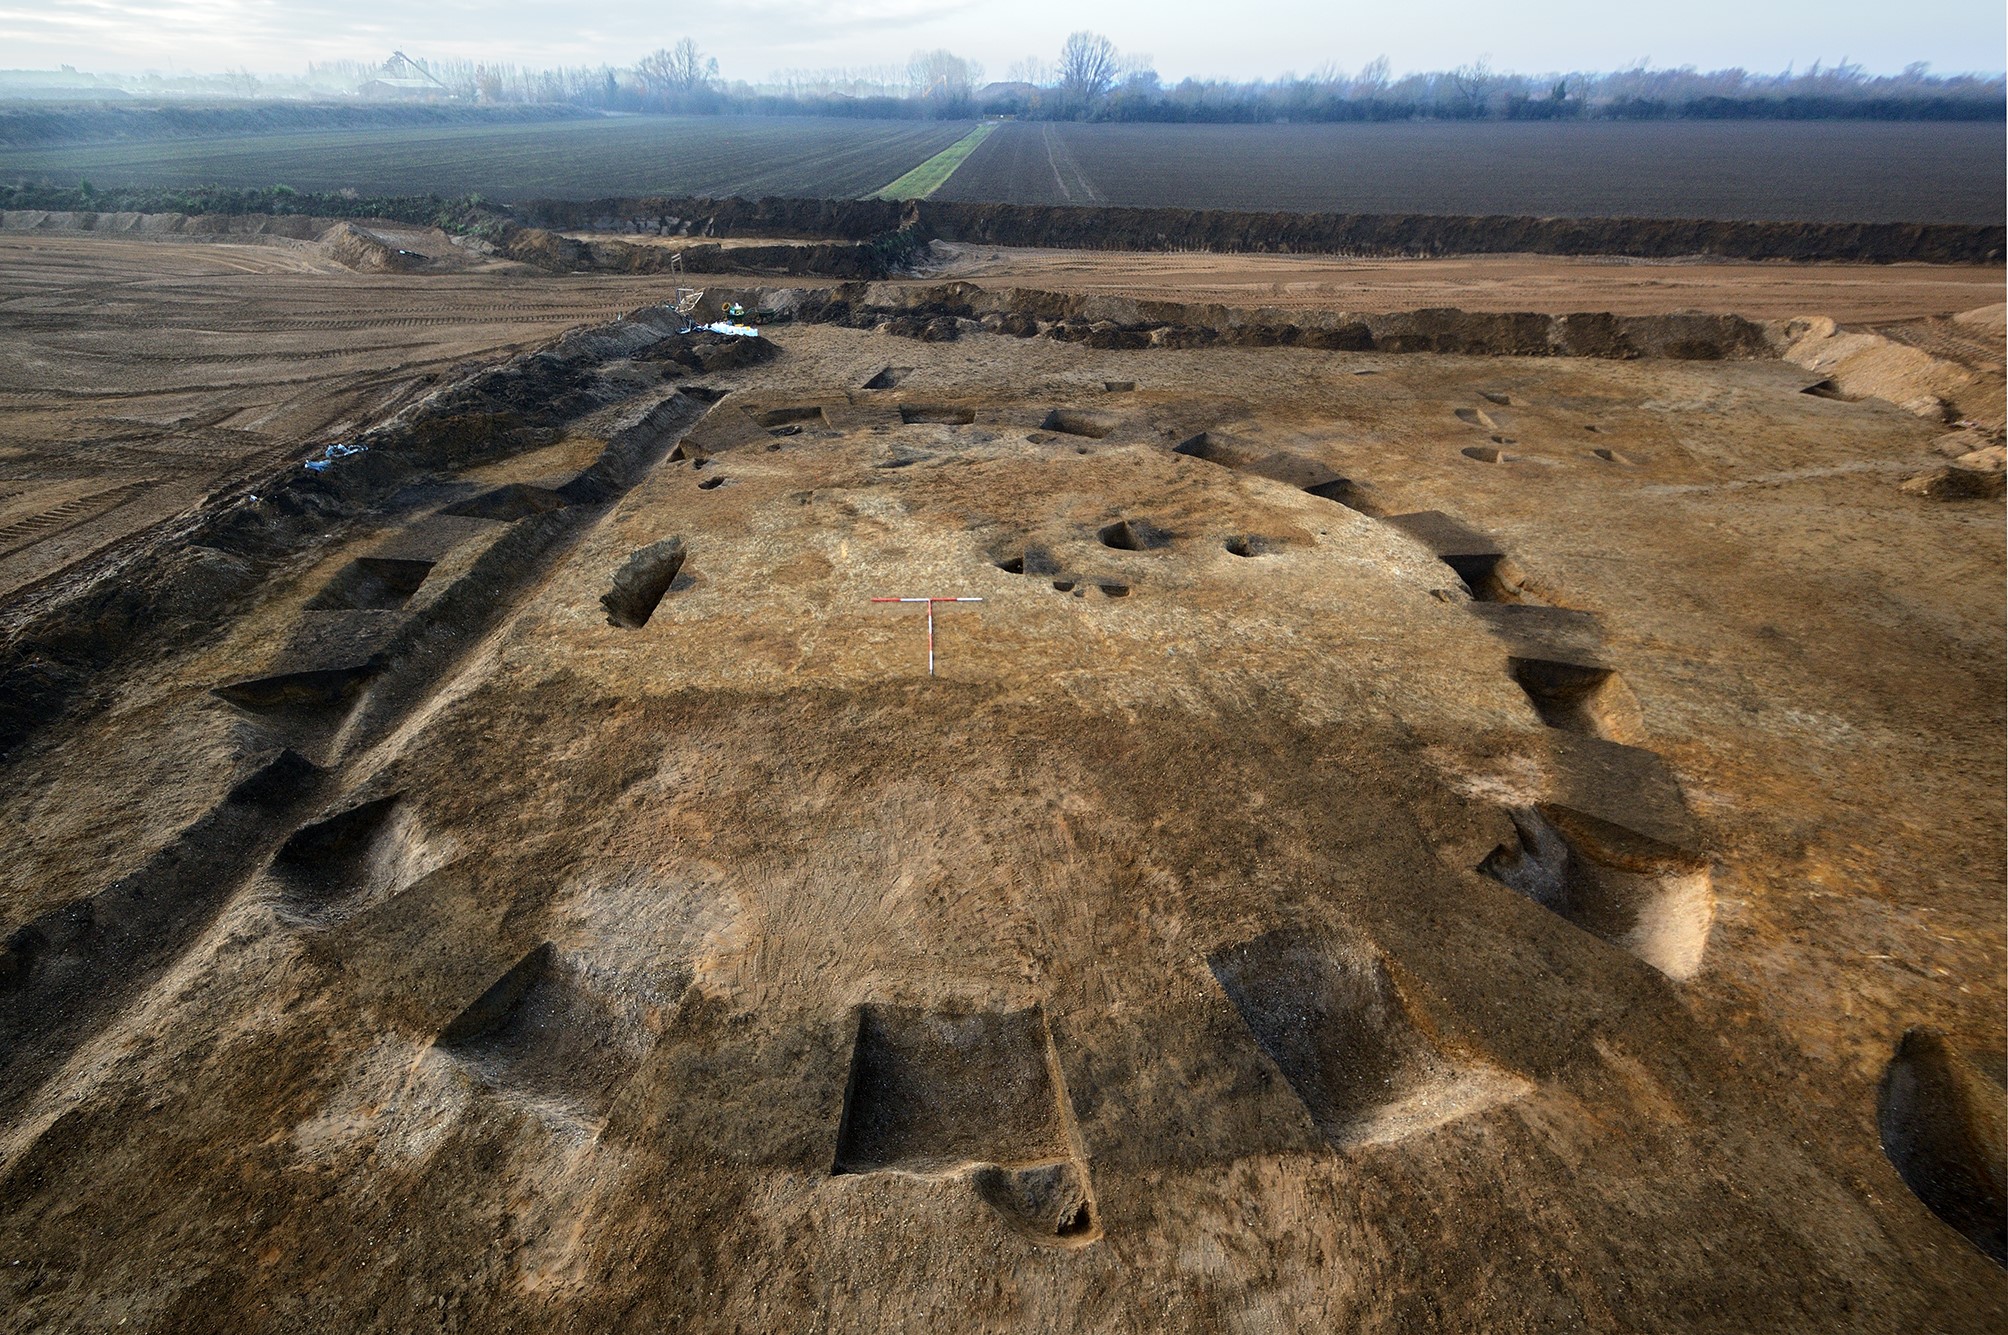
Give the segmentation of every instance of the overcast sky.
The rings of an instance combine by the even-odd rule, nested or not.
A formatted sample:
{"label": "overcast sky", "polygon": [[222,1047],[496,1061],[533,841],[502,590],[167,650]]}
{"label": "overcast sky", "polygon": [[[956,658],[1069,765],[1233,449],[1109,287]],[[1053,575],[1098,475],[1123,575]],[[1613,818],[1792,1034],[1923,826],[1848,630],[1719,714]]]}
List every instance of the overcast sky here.
{"label": "overcast sky", "polygon": [[1609,70],[1646,57],[1656,66],[1744,67],[1762,72],[1847,58],[1883,73],[1923,60],[1939,72],[2000,72],[2008,62],[2003,0],[1832,0],[1809,6],[1765,0],[1682,0],[1672,4],[1632,5],[1605,0],[1374,0],[1274,0],[1246,5],[1194,0],[715,0],[707,5],[611,0],[558,5],[550,0],[442,0],[402,5],[360,0],[0,0],[0,66],[134,72],[145,70],[299,72],[310,59],[380,59],[392,50],[527,64],[631,64],[639,55],[689,34],[718,59],[726,78],[761,81],[777,69],[902,64],[913,51],[941,46],[982,62],[993,78],[1027,55],[1051,60],[1069,31],[1086,27],[1105,33],[1124,51],[1149,55],[1163,77],[1264,78],[1332,63],[1349,70],[1385,53],[1396,71],[1446,68],[1484,57],[1502,71]]}

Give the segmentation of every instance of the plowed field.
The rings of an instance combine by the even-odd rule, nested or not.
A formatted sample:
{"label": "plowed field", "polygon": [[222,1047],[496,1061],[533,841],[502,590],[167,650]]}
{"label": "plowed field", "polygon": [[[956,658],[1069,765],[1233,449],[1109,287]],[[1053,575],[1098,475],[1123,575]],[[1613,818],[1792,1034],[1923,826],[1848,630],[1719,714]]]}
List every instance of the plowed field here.
{"label": "plowed field", "polygon": [[206,183],[249,188],[281,183],[312,192],[355,188],[360,194],[481,194],[500,200],[638,195],[855,197],[880,189],[968,133],[969,123],[746,117],[629,117],[571,122],[221,136],[139,144],[125,143],[0,152],[0,179],[43,179],[69,184],[85,178],[99,186],[180,186]]}
{"label": "plowed field", "polygon": [[953,201],[1322,212],[1601,217],[1671,217],[1761,221],[1998,223],[2003,219],[2003,125],[1831,122],[1677,122],[1563,124],[1417,122],[1380,125],[1204,125],[1011,123],[989,138],[933,197]]}

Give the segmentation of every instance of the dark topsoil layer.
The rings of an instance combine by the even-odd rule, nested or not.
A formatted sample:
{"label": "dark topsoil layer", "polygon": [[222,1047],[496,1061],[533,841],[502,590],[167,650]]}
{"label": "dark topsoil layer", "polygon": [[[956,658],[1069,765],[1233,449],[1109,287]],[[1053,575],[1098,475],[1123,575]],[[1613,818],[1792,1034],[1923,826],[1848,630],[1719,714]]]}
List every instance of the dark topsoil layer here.
{"label": "dark topsoil layer", "polygon": [[2008,229],[1998,225],[1765,223],[1672,219],[1589,219],[1228,212],[1213,210],[1050,207],[920,201],[827,200],[768,198],[755,201],[645,198],[530,202],[516,207],[517,218],[533,227],[716,236],[767,236],[862,241],[905,227],[931,238],[973,243],[1046,248],[1144,250],[1193,249],[1258,253],[1337,253],[1384,256],[1515,253],[1666,258],[1703,255],[1756,260],[1969,263],[2001,263],[2008,250]]}

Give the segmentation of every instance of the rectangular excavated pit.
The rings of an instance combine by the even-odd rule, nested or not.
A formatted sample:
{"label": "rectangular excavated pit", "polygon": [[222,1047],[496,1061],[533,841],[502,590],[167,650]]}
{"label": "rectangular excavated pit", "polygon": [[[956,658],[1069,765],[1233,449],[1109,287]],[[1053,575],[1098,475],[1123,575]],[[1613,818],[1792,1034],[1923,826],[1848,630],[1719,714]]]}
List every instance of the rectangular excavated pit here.
{"label": "rectangular excavated pit", "polygon": [[1189,437],[1173,448],[1174,453],[1227,467],[1241,467],[1258,456],[1253,448],[1220,432],[1206,431]]}
{"label": "rectangular excavated pit", "polygon": [[396,610],[404,607],[432,570],[433,562],[425,560],[365,557],[350,562],[304,605],[309,610]]}
{"label": "rectangular excavated pit", "polygon": [[962,1176],[1014,1232],[1039,1245],[1071,1248],[1089,1245],[1102,1236],[1087,1166],[1075,1145],[1061,1068],[1040,1006],[1014,1011],[929,1011],[905,1006],[861,1006],[832,1175],[890,1172],[940,1178]]}
{"label": "rectangular excavated pit", "polygon": [[1583,930],[1632,953],[1677,981],[1692,977],[1701,967],[1716,911],[1710,863],[1702,833],[1665,759],[1648,750],[1557,730],[1543,736],[1550,791],[1545,801],[1510,812],[1519,837],[1493,850],[1477,869],[1535,900]]}
{"label": "rectangular excavated pit", "polygon": [[970,425],[975,421],[975,409],[966,407],[948,405],[902,404],[899,409],[901,420],[904,424]]}
{"label": "rectangular excavated pit", "polygon": [[786,426],[827,426],[827,420],[821,405],[779,407],[754,413],[754,419],[759,426],[769,429]]}
{"label": "rectangular excavated pit", "polygon": [[1642,844],[1630,832],[1565,807],[1548,804],[1510,812],[1518,836],[1515,845],[1500,845],[1476,869],[1537,902],[1583,930],[1629,952],[1677,981],[1692,977],[1700,968],[1714,917],[1715,899],[1708,864],[1701,855]]}
{"label": "rectangular excavated pit", "polygon": [[861,1006],[833,1171],[840,1174],[895,1169],[928,1173],[975,1163],[1004,1164],[1053,1161],[1068,1155],[1046,1025],[1039,1007],[1010,1012],[932,1012],[908,1007],[869,1005]]}
{"label": "rectangular excavated pit", "polygon": [[635,551],[614,575],[611,588],[600,598],[610,625],[638,630],[647,624],[661,600],[672,587],[684,565],[686,553],[680,538],[672,537]]}
{"label": "rectangular excavated pit", "polygon": [[1120,418],[1116,414],[1082,409],[1061,408],[1052,410],[1042,422],[1042,429],[1082,437],[1099,439],[1109,435],[1120,425]]}
{"label": "rectangular excavated pit", "polygon": [[550,489],[526,484],[508,484],[488,491],[440,511],[442,515],[496,520],[506,522],[563,508],[569,503],[564,496]]}
{"label": "rectangular excavated pit", "polygon": [[1440,1049],[1414,1020],[1384,960],[1372,948],[1294,929],[1280,929],[1214,953],[1208,960],[1212,973],[1262,1049],[1281,1072],[1324,1136],[1336,1145],[1396,1139],[1480,1110],[1525,1089],[1524,1082],[1483,1062],[1455,1060]]}
{"label": "rectangular excavated pit", "polygon": [[358,906],[388,896],[416,878],[428,862],[424,833],[413,813],[405,806],[402,794],[395,793],[362,802],[299,828],[281,848],[271,864],[271,874],[279,890],[277,907],[282,917],[297,926],[322,926],[347,914]]}
{"label": "rectangular excavated pit", "polygon": [[1104,526],[1097,533],[1097,539],[1103,546],[1118,550],[1138,552],[1159,549],[1169,545],[1175,535],[1144,520],[1123,519]]}
{"label": "rectangular excavated pit", "polygon": [[1392,516],[1386,520],[1426,547],[1458,575],[1474,598],[1482,602],[1515,603],[1534,601],[1525,589],[1526,575],[1494,540],[1440,511],[1425,511]]}
{"label": "rectangular excavated pit", "polygon": [[1304,487],[1304,491],[1311,495],[1334,502],[1371,517],[1378,517],[1386,512],[1374,499],[1372,490],[1365,485],[1348,478],[1335,477],[1328,480]]}
{"label": "rectangular excavated pit", "polygon": [[1636,743],[1643,731],[1636,700],[1617,672],[1601,665],[1567,660],[1513,656],[1508,659],[1509,671],[1545,724],[1561,730],[1623,743]]}
{"label": "rectangular excavated pit", "polygon": [[[434,1043],[438,1050],[460,1062],[471,1075],[498,1093],[560,1102],[591,1118],[603,1114],[613,1095],[654,1043],[654,1035],[631,1004],[622,1003],[610,988],[614,981],[596,975],[585,963],[545,942],[531,950],[441,1030]],[[672,993],[689,981],[685,971],[664,983]]]}

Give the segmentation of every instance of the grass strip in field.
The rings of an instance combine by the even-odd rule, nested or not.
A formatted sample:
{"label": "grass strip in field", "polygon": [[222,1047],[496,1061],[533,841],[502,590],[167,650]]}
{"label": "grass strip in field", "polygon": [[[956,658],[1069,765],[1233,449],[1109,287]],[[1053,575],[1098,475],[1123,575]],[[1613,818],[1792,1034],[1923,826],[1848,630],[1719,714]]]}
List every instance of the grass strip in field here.
{"label": "grass strip in field", "polygon": [[867,198],[894,200],[924,199],[930,196],[946,182],[981,142],[998,127],[996,121],[984,121],[955,143],[931,157]]}

